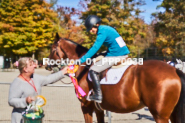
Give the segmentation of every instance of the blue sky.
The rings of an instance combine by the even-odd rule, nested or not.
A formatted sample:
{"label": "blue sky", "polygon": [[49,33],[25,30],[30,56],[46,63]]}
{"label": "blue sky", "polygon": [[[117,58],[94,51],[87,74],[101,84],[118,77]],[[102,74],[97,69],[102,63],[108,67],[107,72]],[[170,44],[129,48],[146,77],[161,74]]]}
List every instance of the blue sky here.
{"label": "blue sky", "polygon": [[151,14],[155,12],[164,11],[164,9],[163,8],[157,9],[155,8],[162,3],[162,0],[160,1],[146,0],[145,0],[146,4],[147,5],[142,6],[141,9],[141,10],[145,10],[145,12],[141,14],[141,15],[144,19],[146,23],[150,24],[151,20]]}
{"label": "blue sky", "polygon": [[[141,7],[140,6],[141,10],[144,10],[145,12],[141,14],[142,18],[144,19],[146,23],[150,24],[151,20],[151,13],[158,11],[163,11],[163,9],[159,9],[159,10],[156,9],[157,5],[160,5],[162,1],[163,0],[159,1],[147,0],[145,0],[146,4],[147,5],[145,5]],[[78,7],[78,4],[80,0],[58,0],[58,3],[56,4],[63,6],[74,7]]]}

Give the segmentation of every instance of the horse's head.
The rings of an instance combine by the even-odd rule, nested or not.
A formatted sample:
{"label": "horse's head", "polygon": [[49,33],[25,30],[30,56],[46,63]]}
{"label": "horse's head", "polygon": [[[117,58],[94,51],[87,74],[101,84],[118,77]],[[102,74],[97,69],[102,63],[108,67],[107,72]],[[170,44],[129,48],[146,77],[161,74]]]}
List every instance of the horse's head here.
{"label": "horse's head", "polygon": [[[57,32],[56,35],[53,45],[52,43],[50,54],[48,58],[53,61],[53,60],[59,62],[59,61],[66,64],[70,61],[67,60],[76,60],[82,57],[88,50],[88,49],[80,45],[75,42],[68,39],[60,38]],[[52,66],[53,67],[55,66],[47,65],[46,64],[46,69],[48,70],[52,70]],[[61,61],[64,60],[66,61]]]}
{"label": "horse's head", "polygon": [[66,53],[63,49],[62,47],[62,43],[64,39],[60,38],[57,32],[56,35],[56,36],[53,44],[52,44],[50,53],[49,58],[52,59],[56,60],[59,59],[61,60],[62,58],[65,59],[67,58],[67,54]]}
{"label": "horse's head", "polygon": [[[59,37],[58,33],[56,33],[56,36],[54,42],[51,46],[50,54],[48,58],[49,58],[50,62],[52,60],[53,61],[57,61],[58,59],[59,62],[59,64],[62,59],[66,59],[67,57],[66,53],[63,51],[62,46],[62,41],[63,39]],[[52,70],[54,66],[55,67],[58,67],[58,65],[54,64],[56,65],[46,64],[46,70]]]}

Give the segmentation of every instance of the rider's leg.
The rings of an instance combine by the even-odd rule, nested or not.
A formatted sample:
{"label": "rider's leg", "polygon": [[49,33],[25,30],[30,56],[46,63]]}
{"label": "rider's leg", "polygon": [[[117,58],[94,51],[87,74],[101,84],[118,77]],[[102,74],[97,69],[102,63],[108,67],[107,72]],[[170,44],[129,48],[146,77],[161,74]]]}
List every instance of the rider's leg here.
{"label": "rider's leg", "polygon": [[[94,64],[90,69],[90,76],[92,80],[93,85],[94,95],[93,95],[89,97],[90,99],[95,101],[99,103],[103,102],[102,101],[102,94],[100,84],[100,80],[98,74],[103,71],[107,69],[108,68],[109,68],[115,64],[115,62],[110,62],[109,63],[110,59],[114,59],[119,57],[104,57],[104,58]],[[120,58],[124,57],[123,58],[127,56],[123,56]],[[104,59],[104,62],[103,60]]]}
{"label": "rider's leg", "polygon": [[93,100],[99,103],[103,102],[102,101],[102,94],[100,85],[100,81],[99,76],[98,74],[104,70],[112,66],[114,64],[109,64],[108,60],[104,60],[108,62],[104,62],[103,64],[102,60],[101,58],[101,60],[97,62],[91,67],[89,72],[90,74],[90,76],[92,80],[93,85],[94,95],[93,95],[89,97],[91,101],[92,100]]}
{"label": "rider's leg", "polygon": [[98,73],[92,70],[88,71],[90,72],[90,76],[92,80],[93,85],[94,95],[93,95],[89,97],[90,99],[95,101],[99,103],[103,102],[102,101],[102,94],[100,86],[100,82],[99,78]]}

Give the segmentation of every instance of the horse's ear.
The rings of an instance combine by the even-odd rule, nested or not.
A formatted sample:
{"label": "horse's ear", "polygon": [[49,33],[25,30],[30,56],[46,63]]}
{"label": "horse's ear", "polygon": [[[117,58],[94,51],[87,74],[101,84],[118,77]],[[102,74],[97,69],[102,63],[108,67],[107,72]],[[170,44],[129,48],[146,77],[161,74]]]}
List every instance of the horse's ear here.
{"label": "horse's ear", "polygon": [[58,33],[56,33],[55,40],[55,42],[58,42],[60,38]]}

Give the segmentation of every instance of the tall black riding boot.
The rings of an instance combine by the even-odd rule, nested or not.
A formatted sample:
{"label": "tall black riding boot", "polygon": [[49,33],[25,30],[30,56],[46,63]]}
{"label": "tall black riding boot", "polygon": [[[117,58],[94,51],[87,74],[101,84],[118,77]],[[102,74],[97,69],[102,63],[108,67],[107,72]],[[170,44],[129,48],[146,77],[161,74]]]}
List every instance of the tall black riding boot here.
{"label": "tall black riding boot", "polygon": [[92,80],[94,93],[93,95],[89,97],[90,99],[95,101],[96,102],[101,103],[102,101],[102,94],[100,86],[100,81],[98,75],[97,76],[98,73],[92,70],[90,70],[90,76]]}

